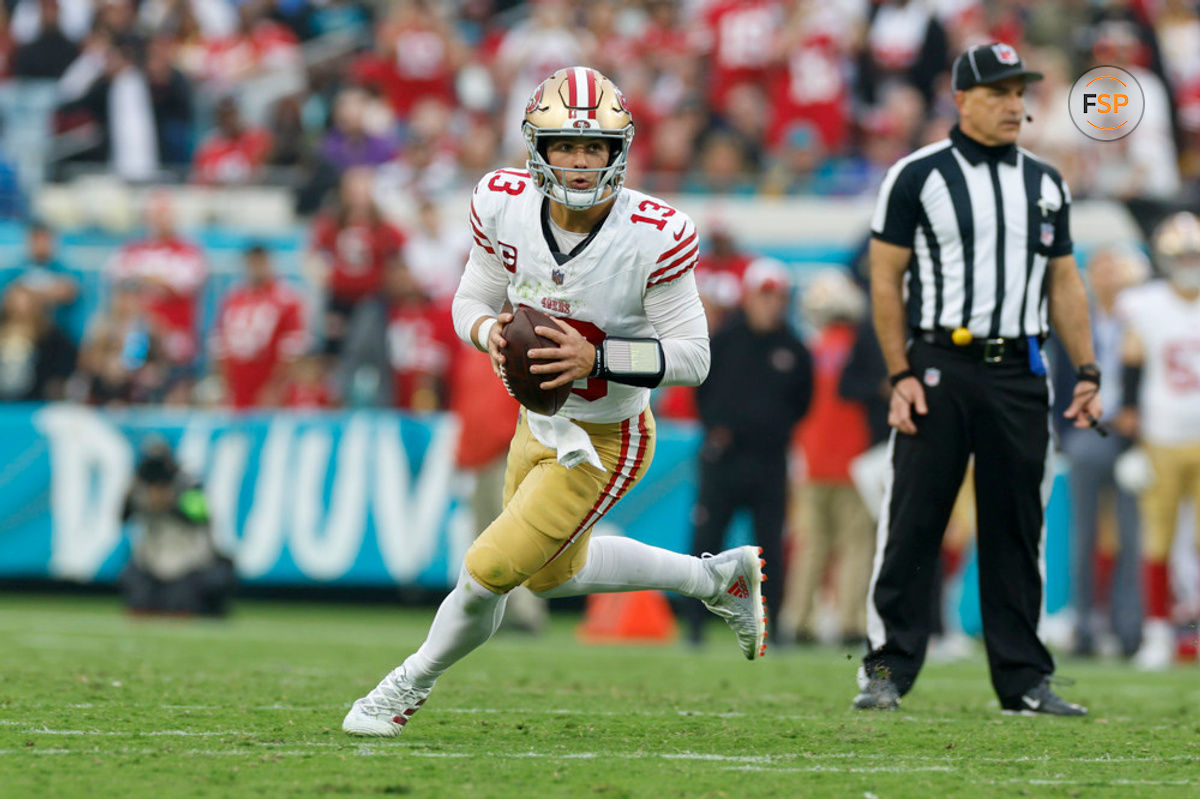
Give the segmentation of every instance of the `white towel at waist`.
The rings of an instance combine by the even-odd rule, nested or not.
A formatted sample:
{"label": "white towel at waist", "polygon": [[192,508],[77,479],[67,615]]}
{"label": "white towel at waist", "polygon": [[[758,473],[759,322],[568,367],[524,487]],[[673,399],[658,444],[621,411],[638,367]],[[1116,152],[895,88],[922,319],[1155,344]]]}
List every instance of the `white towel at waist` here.
{"label": "white towel at waist", "polygon": [[546,416],[526,410],[526,416],[531,432],[538,441],[548,448],[556,451],[558,462],[569,469],[586,462],[603,472],[606,471],[587,432],[567,418],[560,416]]}

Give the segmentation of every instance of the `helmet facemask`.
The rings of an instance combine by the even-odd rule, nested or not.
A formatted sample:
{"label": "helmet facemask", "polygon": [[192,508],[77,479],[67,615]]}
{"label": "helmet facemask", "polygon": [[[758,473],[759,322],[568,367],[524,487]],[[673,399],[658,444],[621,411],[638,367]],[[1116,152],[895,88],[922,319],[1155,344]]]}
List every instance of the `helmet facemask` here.
{"label": "helmet facemask", "polygon": [[[634,133],[634,127],[623,96],[612,82],[595,70],[581,67],[558,70],[536,89],[527,106],[522,132],[528,153],[527,167],[539,192],[544,196],[572,210],[585,210],[613,199],[624,184],[629,149]],[[552,139],[597,138],[606,140],[611,145],[607,165],[598,168],[552,167],[547,159],[548,145]],[[595,173],[595,186],[585,190],[570,189],[555,173]]]}
{"label": "helmet facemask", "polygon": [[[627,130],[614,133],[610,131],[561,129],[557,130],[540,130],[526,122],[522,127],[529,156],[526,167],[533,178],[534,185],[541,194],[573,210],[584,210],[614,198],[624,183],[627,165],[628,146],[633,136],[632,125]],[[547,158],[548,143],[554,139],[573,138],[597,138],[606,140],[610,147],[608,165],[599,168],[552,167]],[[597,178],[594,187],[584,190],[569,189],[555,173],[595,174]]]}

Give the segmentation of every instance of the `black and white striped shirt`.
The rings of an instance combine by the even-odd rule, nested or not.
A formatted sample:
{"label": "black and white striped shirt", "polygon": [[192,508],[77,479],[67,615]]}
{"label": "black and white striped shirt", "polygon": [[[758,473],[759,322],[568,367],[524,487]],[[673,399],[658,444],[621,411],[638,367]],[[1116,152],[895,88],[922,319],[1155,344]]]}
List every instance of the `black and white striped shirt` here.
{"label": "black and white striped shirt", "polygon": [[1070,192],[1058,172],[1025,150],[1013,145],[989,147],[968,138],[956,125],[948,139],[924,147],[896,163],[885,176],[871,226],[874,238],[914,250],[905,281],[909,326],[923,330],[967,328],[978,338],[1045,336],[1049,331],[1046,289],[1048,260],[1073,252],[1069,228]]}

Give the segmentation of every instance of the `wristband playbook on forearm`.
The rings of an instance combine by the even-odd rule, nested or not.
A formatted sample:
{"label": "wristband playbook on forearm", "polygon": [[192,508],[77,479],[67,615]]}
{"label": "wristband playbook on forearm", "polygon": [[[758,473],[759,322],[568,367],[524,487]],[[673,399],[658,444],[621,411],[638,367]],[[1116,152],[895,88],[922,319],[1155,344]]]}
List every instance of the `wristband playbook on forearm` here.
{"label": "wristband playbook on forearm", "polygon": [[634,386],[653,388],[660,384],[665,373],[665,362],[661,342],[652,338],[631,338],[607,337],[596,349],[596,358],[591,377]]}

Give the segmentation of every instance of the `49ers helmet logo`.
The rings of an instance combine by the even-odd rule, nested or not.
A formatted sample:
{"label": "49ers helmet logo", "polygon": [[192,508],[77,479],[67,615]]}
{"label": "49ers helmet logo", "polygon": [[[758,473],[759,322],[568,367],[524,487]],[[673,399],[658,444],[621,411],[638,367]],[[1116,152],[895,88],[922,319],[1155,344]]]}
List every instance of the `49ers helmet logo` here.
{"label": "49ers helmet logo", "polygon": [[545,82],[542,82],[535,90],[531,96],[525,109],[525,113],[529,114],[538,109],[541,104],[545,86]]}
{"label": "49ers helmet logo", "polygon": [[622,92],[614,86],[615,91],[614,92],[617,106],[615,110],[622,112],[628,113],[628,101]]}

